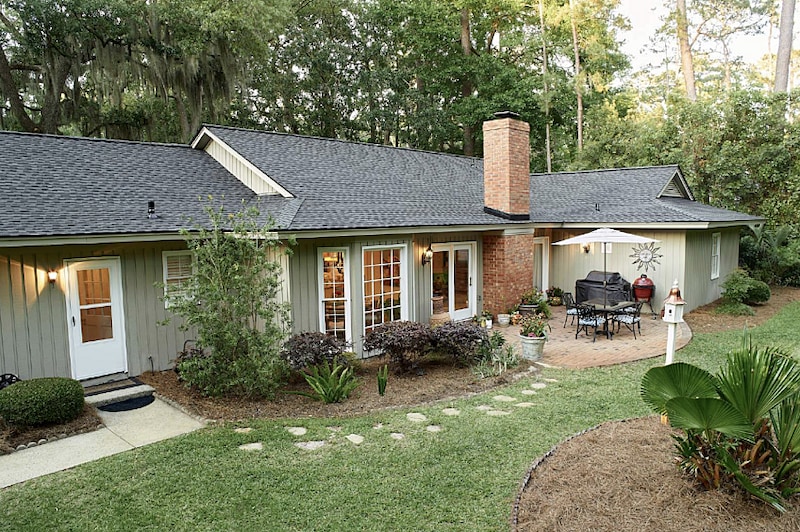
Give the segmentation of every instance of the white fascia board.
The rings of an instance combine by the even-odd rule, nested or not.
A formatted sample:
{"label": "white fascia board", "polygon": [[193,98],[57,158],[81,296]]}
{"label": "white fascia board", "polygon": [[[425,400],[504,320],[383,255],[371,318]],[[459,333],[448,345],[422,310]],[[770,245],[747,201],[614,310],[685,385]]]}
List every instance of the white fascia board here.
{"label": "white fascia board", "polygon": [[[300,239],[310,239],[336,237],[378,237],[388,235],[423,234],[433,234],[459,232],[476,232],[503,231],[509,229],[510,225],[462,225],[458,226],[416,226],[381,228],[328,230],[292,231],[279,231],[280,239],[289,237]],[[520,228],[522,232],[532,233],[535,228],[546,226],[537,224],[535,225],[525,225],[524,229]]]}
{"label": "white fascia board", "polygon": [[239,153],[224,142],[205,127],[203,128],[192,143],[192,148],[206,150],[207,145],[212,141],[216,143],[220,146],[235,159],[240,162],[279,193],[283,198],[294,198],[292,194],[248,160]]}
{"label": "white fascia board", "polygon": [[169,241],[182,241],[186,239],[180,234],[175,232],[172,233],[121,234],[87,235],[30,237],[12,238],[0,238],[0,248],[36,247],[45,246],[80,245],[110,244],[144,242]]}

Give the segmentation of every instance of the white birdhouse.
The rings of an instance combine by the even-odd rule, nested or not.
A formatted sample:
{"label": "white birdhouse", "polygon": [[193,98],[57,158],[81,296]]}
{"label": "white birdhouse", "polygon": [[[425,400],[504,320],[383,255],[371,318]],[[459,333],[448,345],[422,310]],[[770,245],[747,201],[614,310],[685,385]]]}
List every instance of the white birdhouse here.
{"label": "white birdhouse", "polygon": [[679,323],[683,321],[683,308],[686,302],[682,299],[677,279],[676,279],[669,293],[669,295],[664,302],[664,314],[663,321],[669,323]]}

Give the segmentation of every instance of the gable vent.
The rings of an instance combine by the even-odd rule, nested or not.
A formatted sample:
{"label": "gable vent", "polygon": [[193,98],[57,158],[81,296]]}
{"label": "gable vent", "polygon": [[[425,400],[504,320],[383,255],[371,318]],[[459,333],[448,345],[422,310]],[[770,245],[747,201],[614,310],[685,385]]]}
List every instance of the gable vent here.
{"label": "gable vent", "polygon": [[662,193],[662,197],[669,197],[682,198],[685,196],[681,192],[680,188],[676,184],[673,180],[666,186]]}

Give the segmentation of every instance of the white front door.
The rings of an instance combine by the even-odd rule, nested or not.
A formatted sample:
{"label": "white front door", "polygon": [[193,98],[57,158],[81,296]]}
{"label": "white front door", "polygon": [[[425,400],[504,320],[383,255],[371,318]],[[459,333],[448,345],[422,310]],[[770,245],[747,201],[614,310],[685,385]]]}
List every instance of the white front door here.
{"label": "white front door", "polygon": [[475,283],[475,273],[474,269],[475,243],[454,243],[452,244],[433,244],[432,249],[434,253],[432,264],[432,283],[434,296],[444,296],[444,304],[450,315],[451,320],[456,321],[469,319],[476,314],[476,299],[477,289]]}
{"label": "white front door", "polygon": [[69,261],[65,261],[68,279],[67,288],[67,304],[71,362],[73,378],[80,380],[127,371],[127,360],[124,335],[124,325],[120,263],[119,258],[101,258]]}

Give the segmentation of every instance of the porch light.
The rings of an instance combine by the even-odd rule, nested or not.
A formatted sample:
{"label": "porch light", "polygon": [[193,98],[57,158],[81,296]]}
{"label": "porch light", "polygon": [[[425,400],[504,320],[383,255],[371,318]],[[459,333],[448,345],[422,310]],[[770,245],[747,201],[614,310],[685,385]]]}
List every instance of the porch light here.
{"label": "porch light", "polygon": [[433,251],[430,245],[429,245],[422,255],[422,266],[424,266],[431,262],[433,257]]}
{"label": "porch light", "polygon": [[55,270],[49,270],[47,273],[47,277],[50,284],[54,285],[57,280],[58,274],[59,273]]}
{"label": "porch light", "polygon": [[584,253],[588,254],[590,251],[590,244],[586,243],[587,244],[583,244],[582,249],[583,253]]}

